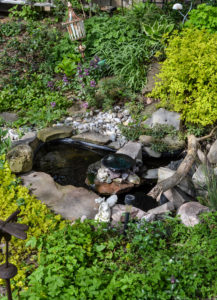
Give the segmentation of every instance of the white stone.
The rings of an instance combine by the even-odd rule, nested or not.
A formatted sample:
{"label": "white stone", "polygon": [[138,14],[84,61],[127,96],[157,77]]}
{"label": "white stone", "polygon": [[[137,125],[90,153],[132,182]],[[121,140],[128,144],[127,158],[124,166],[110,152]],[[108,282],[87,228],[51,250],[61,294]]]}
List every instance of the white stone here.
{"label": "white stone", "polygon": [[117,203],[118,197],[117,195],[113,195],[109,197],[106,201],[111,209],[111,207],[112,207]]}
{"label": "white stone", "polygon": [[95,201],[97,204],[100,204],[105,201],[105,197],[98,197],[100,198],[96,198]]}
{"label": "white stone", "polygon": [[108,178],[109,174],[108,175],[108,170],[105,169],[107,168],[100,168],[98,171],[97,175],[97,179],[101,182],[105,182]]}

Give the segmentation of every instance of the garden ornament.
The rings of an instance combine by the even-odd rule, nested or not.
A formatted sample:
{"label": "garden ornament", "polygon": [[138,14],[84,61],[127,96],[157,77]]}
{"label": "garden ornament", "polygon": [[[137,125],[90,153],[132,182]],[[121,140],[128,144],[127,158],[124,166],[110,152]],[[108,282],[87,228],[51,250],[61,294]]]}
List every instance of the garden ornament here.
{"label": "garden ornament", "polygon": [[178,11],[179,13],[183,18],[182,24],[183,22],[183,25],[186,20],[188,15],[192,8],[192,3],[191,1],[189,9],[185,15],[180,11],[184,8],[183,7],[182,4],[178,3],[175,3],[172,8],[173,9]]}
{"label": "garden ornament", "polygon": [[11,236],[24,240],[28,237],[25,231],[28,230],[28,226],[24,224],[14,223],[9,223],[16,220],[17,216],[20,212],[21,211],[17,210],[5,221],[0,220],[0,243],[2,238],[4,238],[6,242],[6,261],[4,264],[0,265],[0,278],[6,280],[6,286],[7,290],[8,300],[12,300],[12,295],[10,283],[10,279],[14,277],[17,273],[17,269],[15,265],[9,263],[9,241],[11,240]]}
{"label": "garden ornament", "polygon": [[99,198],[95,199],[95,202],[99,204],[99,210],[95,217],[96,222],[97,221],[104,222],[109,222],[111,217],[111,207],[113,207],[116,203],[118,199],[117,195],[111,195],[106,201],[104,197],[103,198]]}
{"label": "garden ornament", "polygon": [[135,196],[130,194],[127,194],[125,197],[125,201],[124,199],[125,205],[125,215],[124,228],[123,233],[126,234],[127,226],[128,228],[129,217],[132,209],[132,205],[135,200]]}
{"label": "garden ornament", "polygon": [[75,13],[70,2],[68,2],[68,20],[67,22],[62,24],[63,26],[67,26],[67,28],[69,35],[70,39],[73,41],[77,40],[81,42],[80,43],[78,47],[78,49],[81,54],[82,58],[84,58],[84,52],[86,47],[84,45],[83,46],[81,41],[86,35],[84,25],[84,21],[83,19],[78,17]]}

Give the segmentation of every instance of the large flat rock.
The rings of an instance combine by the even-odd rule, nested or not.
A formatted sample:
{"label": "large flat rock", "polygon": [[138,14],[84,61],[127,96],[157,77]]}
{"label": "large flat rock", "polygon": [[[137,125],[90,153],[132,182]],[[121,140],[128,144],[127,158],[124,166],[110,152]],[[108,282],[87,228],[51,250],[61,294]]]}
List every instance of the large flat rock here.
{"label": "large flat rock", "polygon": [[73,220],[86,216],[87,218],[94,219],[95,215],[98,211],[98,206],[95,202],[95,199],[99,196],[93,192],[81,187],[75,187],[70,185],[62,186],[54,182],[53,178],[49,175],[45,173],[41,172],[36,172],[32,171],[32,172],[25,174],[21,177],[25,186],[30,187],[30,191],[40,200],[50,208],[54,213],[59,214],[65,219]]}
{"label": "large flat rock", "polygon": [[180,114],[175,112],[169,111],[163,108],[161,108],[159,109],[153,113],[151,118],[147,119],[144,123],[152,128],[157,124],[167,125],[171,125],[177,130],[181,129],[180,128]]}
{"label": "large flat rock", "polygon": [[84,133],[83,133],[73,136],[72,137],[73,140],[78,140],[92,143],[94,144],[103,145],[107,144],[110,140],[110,137],[105,135],[100,134],[95,132],[86,132]]}
{"label": "large flat rock", "polygon": [[134,159],[138,159],[142,160],[142,147],[141,143],[129,141],[129,142],[116,152],[116,153],[120,154],[124,154],[129,156]]}
{"label": "large flat rock", "polygon": [[73,133],[73,128],[68,126],[58,126],[60,127],[55,127],[45,128],[41,130],[37,133],[37,138],[42,141],[45,142],[46,142],[57,139],[66,138],[70,138]]}

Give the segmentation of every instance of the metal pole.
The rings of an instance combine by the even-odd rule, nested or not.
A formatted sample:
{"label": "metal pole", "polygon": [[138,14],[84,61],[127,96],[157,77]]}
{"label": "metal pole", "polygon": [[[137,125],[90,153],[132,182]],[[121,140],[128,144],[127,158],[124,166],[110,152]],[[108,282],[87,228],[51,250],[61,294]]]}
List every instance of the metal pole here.
{"label": "metal pole", "polygon": [[6,279],[6,286],[8,298],[8,300],[13,300],[12,297],[12,295],[10,283],[10,279]]}

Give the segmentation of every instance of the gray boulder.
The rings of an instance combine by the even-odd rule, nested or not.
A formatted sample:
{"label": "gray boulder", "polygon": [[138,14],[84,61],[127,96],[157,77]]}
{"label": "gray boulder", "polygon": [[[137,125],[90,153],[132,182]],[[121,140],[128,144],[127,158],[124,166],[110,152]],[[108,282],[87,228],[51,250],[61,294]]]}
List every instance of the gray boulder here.
{"label": "gray boulder", "polygon": [[33,152],[31,147],[30,146],[25,144],[20,144],[22,145],[19,145],[10,150],[7,155],[7,158],[9,165],[10,168],[13,173],[21,173],[28,172],[32,169],[33,159]]}
{"label": "gray boulder", "polygon": [[156,111],[156,112],[153,113],[151,118],[147,119],[144,123],[152,128],[153,127],[157,124],[171,125],[177,130],[181,129],[180,128],[180,114],[178,113],[169,111],[163,108],[161,108]]}
{"label": "gray boulder", "polygon": [[192,227],[199,223],[200,223],[199,215],[202,213],[210,211],[208,207],[202,205],[198,202],[189,202],[184,204],[178,209],[177,214],[178,215],[180,216],[181,220],[184,225],[189,227],[192,226]]}
{"label": "gray boulder", "polygon": [[71,185],[62,186],[54,182],[53,178],[49,175],[45,173],[41,172],[31,172],[21,176],[24,186],[30,187],[30,191],[40,200],[45,204],[53,211],[57,214],[59,214],[64,218],[72,221],[79,218],[83,216],[93,219],[98,211],[98,206],[95,202],[95,199],[99,196],[93,192],[81,187],[78,188]]}
{"label": "gray boulder", "polygon": [[[174,207],[177,209],[183,204],[192,200],[192,198],[190,197],[180,189],[177,187],[173,188],[172,188],[164,192],[163,194],[169,201],[173,203]],[[157,201],[160,201],[160,198],[157,198]]]}
{"label": "gray boulder", "polygon": [[217,163],[217,139],[212,145],[207,156],[208,159],[210,163],[215,164]]}
{"label": "gray boulder", "polygon": [[38,140],[36,132],[29,132],[25,134],[20,140],[12,142],[12,146],[14,147],[18,145],[25,144],[29,145],[32,148],[33,152],[34,152],[40,143],[40,141]]}
{"label": "gray boulder", "polygon": [[[187,194],[193,197],[194,197],[195,194],[194,187],[191,180],[190,176],[187,175],[178,185],[179,188]],[[172,176],[172,175],[176,172],[168,168],[162,167],[161,166],[158,170],[158,182],[160,182]]]}

